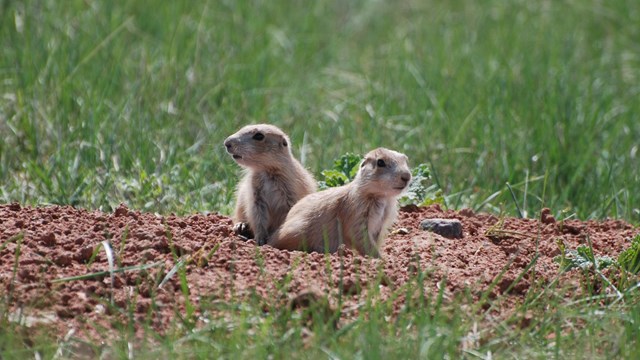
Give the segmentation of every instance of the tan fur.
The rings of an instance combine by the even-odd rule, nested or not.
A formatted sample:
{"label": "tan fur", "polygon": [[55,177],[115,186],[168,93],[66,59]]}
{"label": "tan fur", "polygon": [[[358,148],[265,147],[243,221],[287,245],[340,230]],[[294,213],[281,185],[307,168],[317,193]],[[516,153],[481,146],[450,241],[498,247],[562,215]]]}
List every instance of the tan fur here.
{"label": "tan fur", "polygon": [[[287,135],[276,126],[265,124],[247,125],[227,138],[224,143],[228,153],[233,156],[235,161],[246,170],[237,188],[237,200],[234,219],[236,223],[234,230],[239,233],[244,232],[254,236],[259,245],[265,244],[273,233],[280,227],[290,209],[298,200],[311,193],[316,191],[316,182],[313,177],[293,156],[291,150],[291,143]],[[255,139],[256,134],[261,134],[263,138]],[[246,230],[247,223],[250,230]]]}
{"label": "tan fur", "polygon": [[[308,195],[293,206],[283,225],[268,244],[280,249],[313,251],[320,252],[335,252],[341,243],[361,253],[380,257],[380,248],[388,230],[397,217],[397,197],[408,187],[411,177],[406,155],[383,148],[379,148],[370,152],[366,155],[354,180],[349,184]],[[377,165],[380,160],[384,162],[385,167]]]}

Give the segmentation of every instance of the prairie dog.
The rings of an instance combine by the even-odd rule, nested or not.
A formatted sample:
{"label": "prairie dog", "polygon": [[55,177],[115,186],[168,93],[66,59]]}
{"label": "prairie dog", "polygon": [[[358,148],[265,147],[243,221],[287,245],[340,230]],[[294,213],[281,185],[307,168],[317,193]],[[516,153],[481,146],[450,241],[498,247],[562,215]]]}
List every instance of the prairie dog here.
{"label": "prairie dog", "polygon": [[378,148],[366,154],[352,183],[308,195],[293,206],[284,223],[268,244],[279,249],[302,250],[321,252],[327,250],[332,253],[337,251],[339,245],[343,243],[348,247],[356,249],[359,253],[379,257],[382,243],[390,226],[396,219],[398,209],[397,198],[407,187],[411,179],[407,156],[398,152],[383,148]]}
{"label": "prairie dog", "polygon": [[276,126],[265,124],[243,126],[239,131],[225,139],[224,143],[226,150],[240,166],[246,170],[237,188],[237,199],[234,218],[235,222],[234,231],[249,238],[254,237],[259,245],[265,244],[271,235],[280,227],[291,207],[299,200],[306,195],[316,191],[317,186],[313,177],[292,155],[290,138]]}

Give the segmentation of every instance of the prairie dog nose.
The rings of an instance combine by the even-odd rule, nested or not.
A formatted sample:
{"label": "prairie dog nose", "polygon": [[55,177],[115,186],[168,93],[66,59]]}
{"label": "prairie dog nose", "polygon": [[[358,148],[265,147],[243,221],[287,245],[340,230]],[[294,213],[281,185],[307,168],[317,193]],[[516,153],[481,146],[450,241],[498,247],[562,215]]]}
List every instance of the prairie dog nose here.
{"label": "prairie dog nose", "polygon": [[400,175],[401,181],[402,179],[405,183],[405,184],[409,182],[411,179],[411,174],[408,172],[404,172]]}
{"label": "prairie dog nose", "polygon": [[230,150],[232,145],[232,142],[230,138],[226,138],[224,142],[224,146],[225,146],[227,150]]}

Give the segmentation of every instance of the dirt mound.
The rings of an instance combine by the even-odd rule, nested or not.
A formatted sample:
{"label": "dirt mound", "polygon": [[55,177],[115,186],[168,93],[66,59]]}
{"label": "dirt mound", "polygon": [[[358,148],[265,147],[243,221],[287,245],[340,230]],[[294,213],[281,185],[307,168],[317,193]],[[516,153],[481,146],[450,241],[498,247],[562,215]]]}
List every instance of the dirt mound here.
{"label": "dirt mound", "polygon": [[[440,284],[446,284],[445,297],[451,297],[468,287],[474,295],[483,292],[506,269],[491,294],[497,296],[508,291],[516,301],[526,293],[531,284],[530,276],[535,273],[536,281],[550,281],[558,275],[558,265],[551,260],[560,253],[557,241],[561,238],[569,249],[590,241],[596,254],[616,257],[638,231],[623,221],[557,221],[545,209],[540,219],[499,218],[489,214],[475,214],[470,210],[444,211],[438,205],[424,208],[408,207],[403,209],[383,250],[383,260],[363,257],[347,249],[327,257],[323,254],[282,251],[267,246],[257,247],[253,241],[243,242],[231,233],[232,220],[220,215],[165,216],[129,210],[122,205],[112,214],[57,206],[35,208],[0,204],[0,286],[4,299],[12,308],[12,316],[27,324],[48,323],[58,329],[61,337],[73,328],[77,336],[92,337],[98,327],[110,328],[110,316],[132,316],[141,321],[152,318],[151,326],[162,333],[175,319],[176,310],[184,309],[185,299],[180,279],[186,279],[190,302],[196,310],[201,301],[223,301],[258,296],[278,306],[297,306],[314,297],[327,295],[331,306],[336,306],[333,296],[342,293],[343,320],[357,313],[358,303],[365,298],[373,283],[381,299],[387,299],[407,282],[413,273],[423,271],[429,274],[425,287],[427,293],[437,292]],[[420,229],[420,221],[430,218],[458,219],[462,224],[464,237],[450,239]],[[132,305],[136,304],[132,315],[114,310]],[[394,301],[397,309],[402,306],[403,298],[400,294]],[[108,252],[115,270],[111,277]],[[283,299],[283,288],[291,295]],[[530,265],[534,272],[523,272]],[[67,279],[88,274],[85,278]]]}

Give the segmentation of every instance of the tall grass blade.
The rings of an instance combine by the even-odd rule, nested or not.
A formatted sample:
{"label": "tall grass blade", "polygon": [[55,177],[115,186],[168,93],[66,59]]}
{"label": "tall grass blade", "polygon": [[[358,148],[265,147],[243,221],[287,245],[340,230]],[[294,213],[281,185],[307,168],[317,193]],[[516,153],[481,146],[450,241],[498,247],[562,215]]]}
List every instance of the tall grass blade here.
{"label": "tall grass blade", "polygon": [[514,192],[508,181],[506,184],[506,185],[508,188],[517,210],[519,218],[524,218],[522,211],[519,205]]}
{"label": "tall grass blade", "polygon": [[184,266],[186,262],[188,257],[184,256],[179,259],[169,272],[167,273],[158,286],[158,288],[162,288],[178,271],[180,268]]}
{"label": "tall grass blade", "polygon": [[110,301],[113,306],[113,299],[115,284],[115,273],[114,258],[112,249],[108,241],[102,241],[101,243],[107,257],[109,267],[109,271],[111,283],[110,300]]}

